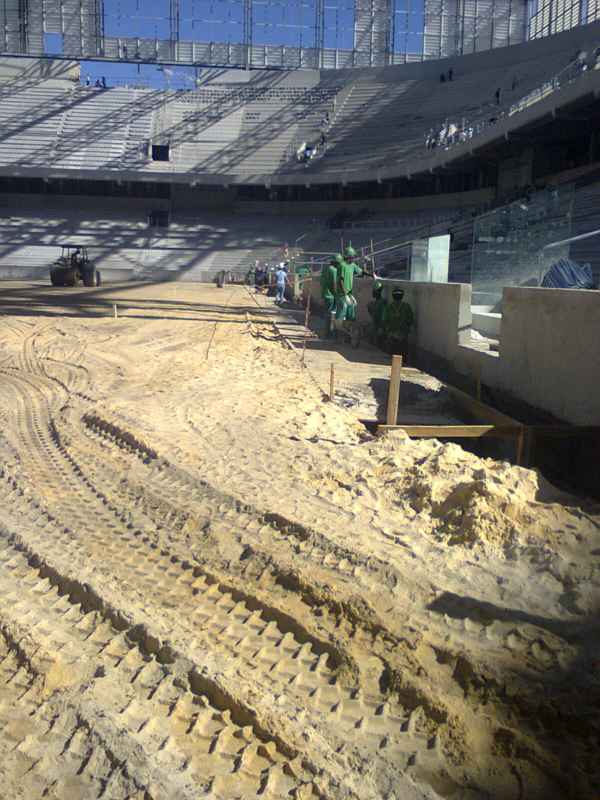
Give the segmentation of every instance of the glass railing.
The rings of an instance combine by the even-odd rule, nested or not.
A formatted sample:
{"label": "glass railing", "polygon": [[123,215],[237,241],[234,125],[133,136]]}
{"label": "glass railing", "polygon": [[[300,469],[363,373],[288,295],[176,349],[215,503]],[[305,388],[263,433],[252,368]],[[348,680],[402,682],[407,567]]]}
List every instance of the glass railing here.
{"label": "glass railing", "polygon": [[574,196],[574,183],[537,192],[528,199],[518,201],[479,216],[474,223],[471,278],[474,293],[483,293],[489,296],[487,302],[491,305],[500,300],[504,286],[539,286],[546,271],[560,258],[569,256],[569,246],[548,248],[550,243],[568,239],[571,235],[572,207]]}

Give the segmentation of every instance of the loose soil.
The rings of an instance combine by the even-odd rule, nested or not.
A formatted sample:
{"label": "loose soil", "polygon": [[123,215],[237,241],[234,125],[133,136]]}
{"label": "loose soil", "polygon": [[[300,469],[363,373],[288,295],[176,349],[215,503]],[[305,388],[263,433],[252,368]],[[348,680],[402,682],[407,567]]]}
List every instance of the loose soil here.
{"label": "loose soil", "polygon": [[600,781],[600,516],[598,508],[554,490],[538,473],[467,453],[455,445],[411,440],[397,431],[374,439],[341,404],[327,402],[318,384],[277,332],[278,309],[258,305],[245,287],[169,284],[65,290],[4,282],[0,297],[0,796],[7,798],[182,800],[187,798],[480,799],[597,798]]}

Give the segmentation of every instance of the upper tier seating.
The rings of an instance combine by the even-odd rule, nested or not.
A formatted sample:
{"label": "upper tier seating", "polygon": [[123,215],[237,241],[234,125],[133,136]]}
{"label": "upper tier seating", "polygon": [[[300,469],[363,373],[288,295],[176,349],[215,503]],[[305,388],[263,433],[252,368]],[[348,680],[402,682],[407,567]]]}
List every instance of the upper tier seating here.
{"label": "upper tier seating", "polygon": [[[586,48],[591,54],[600,41],[600,22],[546,39],[460,58],[371,69],[240,73],[227,71],[194,91],[82,87],[65,80],[13,81],[0,89],[3,113],[0,118],[0,173],[9,174],[100,173],[99,177],[120,173],[129,180],[140,174],[185,182],[298,183],[372,179],[393,174],[414,173],[428,169],[433,156],[425,147],[426,132],[448,121],[460,125],[503,115],[513,128],[532,110],[532,104],[524,104],[522,113],[508,114],[524,98],[566,68],[576,52]],[[297,161],[296,154],[302,143],[317,144],[323,131],[327,141],[306,164]],[[591,69],[580,78],[581,91],[600,88],[600,69]],[[152,160],[152,144],[169,145],[169,160]],[[436,150],[435,159],[459,157],[461,147]],[[452,66],[454,81],[439,82],[439,74]],[[499,87],[502,101],[496,106],[494,94]],[[476,135],[468,146],[476,146]]]}

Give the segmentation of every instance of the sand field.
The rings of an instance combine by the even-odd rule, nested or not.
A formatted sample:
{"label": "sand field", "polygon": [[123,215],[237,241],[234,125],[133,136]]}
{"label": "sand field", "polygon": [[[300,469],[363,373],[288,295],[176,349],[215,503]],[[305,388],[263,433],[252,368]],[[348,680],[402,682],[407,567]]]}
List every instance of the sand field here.
{"label": "sand field", "polygon": [[177,283],[66,290],[7,282],[0,285],[0,798],[161,800],[257,798],[523,800],[600,797],[600,510],[597,504],[559,492],[534,471],[471,455],[454,444],[410,440],[398,431],[375,439],[358,423],[341,391],[338,403],[327,402],[317,379],[279,335],[280,311],[267,299],[256,300],[246,288]]}

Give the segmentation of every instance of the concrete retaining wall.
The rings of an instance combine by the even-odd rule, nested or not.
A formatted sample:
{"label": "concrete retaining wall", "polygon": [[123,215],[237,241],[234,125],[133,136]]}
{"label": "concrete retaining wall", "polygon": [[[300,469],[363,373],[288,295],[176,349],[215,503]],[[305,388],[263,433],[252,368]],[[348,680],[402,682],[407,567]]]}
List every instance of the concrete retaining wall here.
{"label": "concrete retaining wall", "polygon": [[600,292],[535,288],[504,288],[500,346],[500,361],[503,367],[498,376],[501,388],[534,406],[546,409],[556,416],[577,424],[600,424]]}
{"label": "concrete retaining wall", "polygon": [[471,286],[466,284],[452,283],[417,283],[406,281],[385,281],[386,290],[389,294],[394,285],[399,285],[405,290],[405,299],[412,307],[415,317],[415,327],[413,338],[417,348],[453,364],[457,359],[458,346],[470,335],[471,325]]}
{"label": "concrete retaining wall", "polygon": [[463,284],[412,284],[408,282],[401,283],[415,312],[416,323],[413,339],[417,350],[441,360],[456,372],[474,377],[479,371],[484,384],[499,389],[519,401],[548,412],[560,419],[573,424],[600,424],[600,349],[598,345],[598,333],[600,329],[600,292],[533,288],[504,288],[499,352],[480,350],[471,339],[471,286]]}
{"label": "concrete retaining wall", "polygon": [[[442,365],[454,372],[475,377],[479,371],[484,384],[497,389],[523,403],[545,411],[569,423],[587,425],[600,424],[600,347],[597,342],[600,329],[600,292],[535,288],[504,288],[499,352],[479,349],[476,340],[471,338],[471,286],[466,284],[412,283],[408,281],[383,281],[389,295],[395,285],[401,286],[415,314],[415,327],[411,337],[413,345],[427,366]],[[372,282],[369,278],[355,281],[355,294],[359,303],[359,320],[369,322],[367,304],[371,298]],[[322,307],[318,280],[313,280],[311,302],[316,309]]]}

